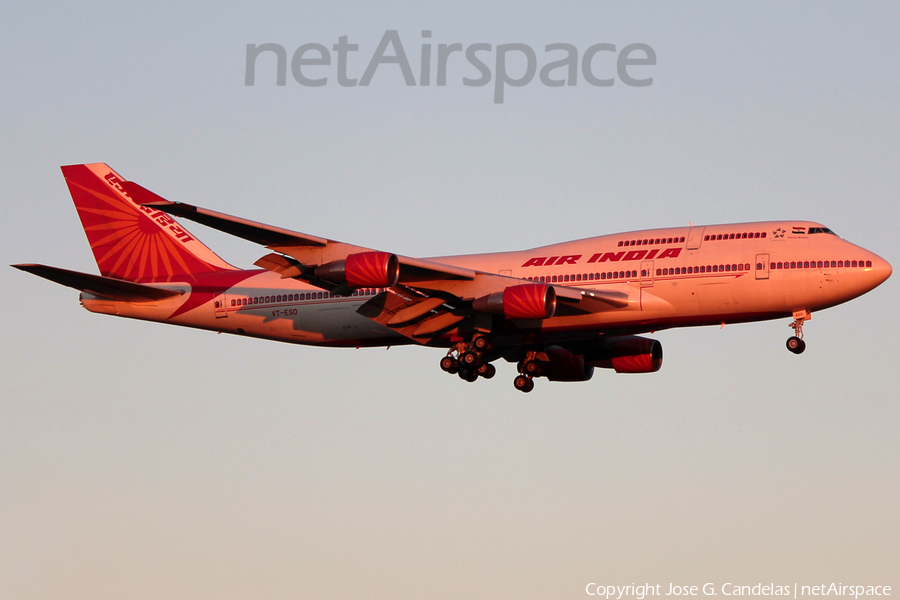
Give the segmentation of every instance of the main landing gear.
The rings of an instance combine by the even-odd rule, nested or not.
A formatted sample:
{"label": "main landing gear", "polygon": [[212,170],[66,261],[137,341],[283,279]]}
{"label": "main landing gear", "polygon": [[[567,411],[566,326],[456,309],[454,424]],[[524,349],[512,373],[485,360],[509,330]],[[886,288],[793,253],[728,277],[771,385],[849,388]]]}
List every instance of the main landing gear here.
{"label": "main landing gear", "polygon": [[477,335],[469,344],[461,343],[457,344],[440,362],[441,369],[452,374],[456,374],[463,380],[472,383],[480,377],[490,379],[496,375],[496,367],[485,360],[484,355],[492,349],[492,344],[487,336]]}
{"label": "main landing gear", "polygon": [[514,380],[514,387],[522,392],[527,393],[533,390],[535,385],[533,378],[525,375],[519,374]]}
{"label": "main landing gear", "polygon": [[518,370],[520,374],[514,380],[514,388],[525,393],[531,392],[534,388],[534,378],[542,376],[545,371],[545,363],[542,359],[546,359],[546,354],[530,351],[526,353],[525,358],[518,363]]}
{"label": "main landing gear", "polygon": [[[493,346],[490,339],[482,334],[478,334],[467,343],[463,342],[457,343],[440,362],[441,369],[448,373],[457,375],[466,382],[475,382],[478,378],[491,379],[496,375],[496,367],[488,361],[501,357],[492,352]],[[514,379],[514,386],[517,390],[527,393],[532,391],[535,385],[534,379],[545,375],[549,358],[545,352],[532,350],[525,353],[524,357],[518,364],[519,375]]]}
{"label": "main landing gear", "polygon": [[806,344],[803,338],[803,323],[812,318],[809,310],[802,310],[793,312],[794,321],[789,326],[794,329],[795,335],[787,339],[786,346],[789,351],[795,354],[800,354],[806,349]]}

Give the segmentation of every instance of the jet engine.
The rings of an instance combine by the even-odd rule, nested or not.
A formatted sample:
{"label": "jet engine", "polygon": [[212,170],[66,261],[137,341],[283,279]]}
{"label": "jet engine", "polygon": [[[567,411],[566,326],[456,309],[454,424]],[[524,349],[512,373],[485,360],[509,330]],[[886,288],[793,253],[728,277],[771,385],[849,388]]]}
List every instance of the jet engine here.
{"label": "jet engine", "polygon": [[648,373],[658,371],[662,365],[663,355],[661,344],[656,340],[634,336],[615,338],[606,343],[600,348],[587,353],[584,357],[584,364],[601,368],[612,368],[618,373]]}
{"label": "jet engine", "polygon": [[546,355],[549,360],[542,365],[543,373],[550,381],[573,382],[587,381],[591,379],[594,367],[585,363],[584,356],[575,354],[561,347],[553,346],[546,349]]}
{"label": "jet engine", "polygon": [[317,278],[339,284],[345,284],[352,288],[375,287],[393,287],[399,280],[399,261],[396,255],[378,251],[349,254],[345,259],[335,261],[316,267],[314,273]]}
{"label": "jet engine", "polygon": [[475,299],[472,307],[477,311],[503,315],[511,319],[549,319],[555,314],[556,306],[556,294],[552,286],[541,284],[523,284],[515,286],[508,287],[501,292],[497,292]]}

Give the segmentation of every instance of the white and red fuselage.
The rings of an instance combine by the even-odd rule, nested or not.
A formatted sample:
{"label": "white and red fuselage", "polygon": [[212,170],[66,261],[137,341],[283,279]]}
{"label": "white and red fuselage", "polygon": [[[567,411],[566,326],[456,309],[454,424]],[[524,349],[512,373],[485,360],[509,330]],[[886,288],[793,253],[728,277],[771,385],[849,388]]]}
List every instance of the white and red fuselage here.
{"label": "white and red fuselage", "polygon": [[[577,333],[648,332],[667,328],[754,321],[787,317],[799,310],[816,311],[846,302],[874,288],[890,276],[892,267],[876,254],[833,235],[821,224],[803,221],[761,222],[648,230],[601,236],[522,251],[433,258],[437,262],[531,281],[548,282],[589,292],[609,290],[625,293],[630,301],[624,309],[582,315],[560,316],[522,324],[517,330],[532,340],[550,343]],[[374,346],[413,343],[403,336],[356,313],[359,306],[384,289],[364,288],[347,297],[333,297],[326,291],[261,269],[205,274],[192,283],[171,282],[163,286],[185,291],[184,295],[157,302],[116,302],[83,293],[82,304],[90,311],[295,343],[330,346]]]}
{"label": "white and red fuselage", "polygon": [[[100,271],[100,276],[33,264],[14,266],[81,291],[81,302],[88,311],[300,344],[351,347],[417,344],[450,349],[440,366],[468,381],[494,376],[496,359],[518,362],[517,390],[531,391],[534,376],[563,381],[587,381],[594,367],[614,368],[618,372],[654,372],[663,363],[660,343],[636,335],[667,328],[732,323],[792,317],[795,336],[787,341],[788,350],[800,354],[805,347],[801,328],[812,312],[846,302],[873,289],[891,275],[891,265],[877,255],[838,237],[822,224],[804,221],[776,221],[658,229],[605,235],[521,251],[419,259],[347,244],[163,199],[99,163],[63,167],[63,173]],[[242,270],[226,263],[173,219],[174,214],[262,245],[272,252],[256,261],[260,269]]]}

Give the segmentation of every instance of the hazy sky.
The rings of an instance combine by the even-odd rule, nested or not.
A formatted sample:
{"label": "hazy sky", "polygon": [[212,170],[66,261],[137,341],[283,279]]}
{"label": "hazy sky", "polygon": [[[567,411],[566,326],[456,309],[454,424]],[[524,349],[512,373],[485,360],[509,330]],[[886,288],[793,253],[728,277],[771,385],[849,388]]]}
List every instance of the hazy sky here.
{"label": "hazy sky", "polygon": [[[599,370],[588,384],[539,383],[529,396],[513,390],[514,366],[502,363],[494,380],[468,384],[439,370],[440,351],[405,347],[356,351],[306,348],[90,314],[79,306],[76,292],[4,266],[0,374],[0,599],[580,598],[587,584],[859,584],[900,586],[900,469],[897,277],[849,304],[815,314],[805,328],[808,350],[798,357],[784,349],[789,321],[660,332],[666,362],[657,374],[629,376]],[[428,256],[515,249],[646,227],[794,218],[818,221],[895,264],[900,263],[900,50],[900,4],[887,2],[625,3],[285,3],[6,3],[0,10],[0,184],[2,264],[32,262],[98,272],[59,169],[64,163],[103,162],[162,196],[319,235],[409,255]],[[597,75],[616,79],[611,87],[590,86],[579,70],[576,86],[510,85],[497,105],[494,85],[466,86],[480,74],[458,51],[448,59],[447,86],[407,86],[398,65],[381,65],[368,86],[340,86],[336,51],[329,66],[302,66],[326,86],[276,85],[273,55],[259,59],[255,86],[244,85],[246,44],[280,43],[289,57],[305,43],[331,47],[348,35],[348,77],[360,79],[383,34],[396,29],[418,82],[422,42],[437,44],[526,44],[535,51],[537,70],[562,55],[544,51],[547,44],[572,44],[580,54],[594,44],[648,44],[657,65],[630,67],[649,87],[624,86],[611,53],[597,55]],[[193,224],[189,229],[231,262],[248,268],[265,250]],[[510,52],[510,78],[524,74],[525,62]],[[496,75],[495,50],[479,54]]]}

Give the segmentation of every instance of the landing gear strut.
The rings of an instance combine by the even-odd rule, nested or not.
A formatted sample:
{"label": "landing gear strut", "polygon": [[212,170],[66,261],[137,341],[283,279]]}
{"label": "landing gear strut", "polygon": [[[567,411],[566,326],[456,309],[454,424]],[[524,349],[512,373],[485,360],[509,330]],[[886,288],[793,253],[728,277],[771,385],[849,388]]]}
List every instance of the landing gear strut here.
{"label": "landing gear strut", "polygon": [[787,339],[786,346],[788,350],[795,354],[800,354],[806,349],[806,344],[803,338],[803,323],[812,318],[808,310],[802,310],[793,312],[794,321],[789,326],[794,329],[795,335]]}

